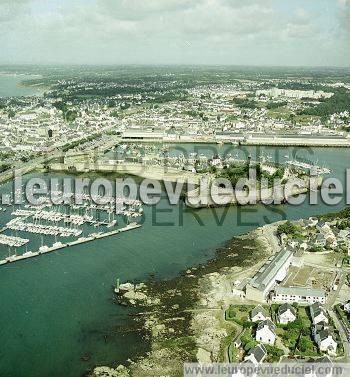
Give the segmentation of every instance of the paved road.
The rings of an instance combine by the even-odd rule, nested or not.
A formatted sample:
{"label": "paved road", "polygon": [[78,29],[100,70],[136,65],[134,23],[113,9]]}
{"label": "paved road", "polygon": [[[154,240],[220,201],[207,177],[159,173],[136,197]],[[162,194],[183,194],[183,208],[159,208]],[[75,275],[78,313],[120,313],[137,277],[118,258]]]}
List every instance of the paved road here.
{"label": "paved road", "polygon": [[275,254],[281,250],[281,246],[280,246],[278,237],[276,236],[276,232],[278,225],[284,223],[282,222],[277,222],[264,227],[260,227],[262,237],[264,237],[267,245],[268,245],[271,251],[271,254]]}
{"label": "paved road", "polygon": [[336,300],[343,285],[345,283],[346,275],[343,271],[340,271],[338,272],[339,276],[339,282],[338,287],[336,291],[332,290],[329,293],[327,299],[326,305],[325,305],[327,309],[332,309],[333,305],[334,305]]}
{"label": "paved road", "polygon": [[335,312],[331,309],[327,311],[329,312],[328,313],[333,320],[335,325],[338,330],[340,334],[340,336],[344,346],[344,360],[342,361],[349,363],[350,361],[350,342],[347,336],[347,334],[344,326],[340,320],[338,318]]}

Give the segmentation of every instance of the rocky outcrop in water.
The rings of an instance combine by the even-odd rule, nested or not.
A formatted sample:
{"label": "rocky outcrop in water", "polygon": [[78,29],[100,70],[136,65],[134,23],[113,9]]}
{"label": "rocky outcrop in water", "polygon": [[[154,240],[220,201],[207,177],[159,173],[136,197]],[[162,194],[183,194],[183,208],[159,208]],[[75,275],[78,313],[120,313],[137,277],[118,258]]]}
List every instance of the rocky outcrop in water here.
{"label": "rocky outcrop in water", "polygon": [[144,331],[151,344],[149,352],[145,356],[134,362],[129,362],[127,368],[120,366],[115,369],[96,369],[90,377],[97,377],[134,376],[138,377],[161,376],[182,376],[184,362],[198,361],[203,362],[226,361],[224,352],[228,339],[234,336],[236,330],[232,324],[224,320],[224,310],[234,299],[232,287],[233,282],[242,279],[251,274],[275,251],[276,239],[275,235],[276,225],[269,225],[258,229],[244,236],[234,238],[218,251],[216,257],[205,264],[187,270],[180,276],[168,281],[154,281],[139,284],[125,283],[120,285],[115,294],[119,304],[130,305],[140,310],[133,318]]}

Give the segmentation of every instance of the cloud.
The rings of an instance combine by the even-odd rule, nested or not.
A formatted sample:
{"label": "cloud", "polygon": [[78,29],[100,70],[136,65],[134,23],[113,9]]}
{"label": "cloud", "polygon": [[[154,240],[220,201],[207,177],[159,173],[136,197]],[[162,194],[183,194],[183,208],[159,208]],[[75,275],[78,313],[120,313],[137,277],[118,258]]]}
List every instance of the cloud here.
{"label": "cloud", "polygon": [[150,17],[156,17],[161,13],[181,11],[195,7],[205,0],[146,0],[148,1],[140,0],[100,0],[97,4],[101,12],[112,16],[117,19],[142,19]]}
{"label": "cloud", "polygon": [[[335,60],[333,64],[344,64],[350,53],[344,52],[344,56],[339,56],[339,41],[323,27],[322,23],[318,21],[319,7],[298,7],[293,0],[284,0],[288,7],[277,6],[275,0],[90,0],[57,0],[50,2],[40,0],[0,1],[0,15],[7,9],[7,15],[4,22],[0,22],[0,43],[2,47],[0,54],[0,61],[11,61],[83,63],[194,63],[257,64],[312,64],[316,65],[328,57]],[[342,10],[342,19],[334,20],[342,25],[343,30],[348,30],[349,21],[348,6],[344,3]],[[324,0],[335,7],[340,7],[332,0]],[[328,51],[322,48],[326,41]]]}
{"label": "cloud", "polygon": [[18,18],[19,17],[23,14],[27,12],[29,12],[31,1],[29,0],[0,0],[0,21],[1,23],[8,22],[12,21],[14,18]]}
{"label": "cloud", "polygon": [[[350,37],[350,1],[348,0],[342,0],[337,2],[339,2],[339,3],[342,7],[339,13],[339,19],[340,35],[344,37],[347,41],[347,43],[349,43]],[[345,46],[345,47],[349,49],[349,46]]]}
{"label": "cloud", "polygon": [[0,8],[4,7],[19,6],[25,4],[30,3],[30,0],[1,0],[0,3]]}

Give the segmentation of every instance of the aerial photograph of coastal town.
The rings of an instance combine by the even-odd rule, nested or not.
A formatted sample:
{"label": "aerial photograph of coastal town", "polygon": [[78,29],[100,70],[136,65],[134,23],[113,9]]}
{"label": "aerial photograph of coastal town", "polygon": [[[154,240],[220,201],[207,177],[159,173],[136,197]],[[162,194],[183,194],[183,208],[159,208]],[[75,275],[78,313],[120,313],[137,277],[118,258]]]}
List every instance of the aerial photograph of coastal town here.
{"label": "aerial photograph of coastal town", "polygon": [[0,377],[163,377],[350,376],[350,0],[1,0],[0,5],[0,316]]}

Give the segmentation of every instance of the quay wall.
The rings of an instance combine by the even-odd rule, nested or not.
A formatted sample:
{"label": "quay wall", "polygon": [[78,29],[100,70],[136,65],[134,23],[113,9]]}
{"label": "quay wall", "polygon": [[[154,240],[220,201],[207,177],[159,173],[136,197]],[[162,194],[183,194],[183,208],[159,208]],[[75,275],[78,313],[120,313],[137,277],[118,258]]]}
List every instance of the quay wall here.
{"label": "quay wall", "polygon": [[174,139],[170,138],[149,138],[145,139],[141,138],[135,138],[131,139],[129,138],[121,139],[121,142],[130,143],[134,142],[145,143],[155,143],[155,142],[175,144],[184,144],[188,143],[193,144],[216,144],[214,143],[227,144],[238,143],[242,145],[252,146],[257,145],[261,146],[265,145],[270,146],[299,146],[322,147],[350,147],[350,139],[345,138],[309,137],[302,138],[300,137],[296,138],[270,135],[265,136],[267,137],[249,137],[243,138],[239,136],[229,136],[226,138],[204,137],[196,136],[189,138],[178,138]]}
{"label": "quay wall", "polygon": [[[287,199],[284,194],[285,190],[285,185],[277,185],[279,186],[261,189],[257,188],[256,189],[252,188],[249,192],[249,199],[251,202],[246,204],[262,203],[263,202],[268,203],[271,201],[280,201],[281,203],[285,203]],[[187,192],[185,196],[185,202],[188,207],[195,208],[217,207],[221,205],[214,202],[212,198],[211,191],[198,187],[195,189]],[[220,198],[225,199],[227,204],[221,204],[224,205],[241,205],[247,200],[247,193],[243,191],[221,189],[219,190]],[[302,194],[306,194],[310,189],[310,179],[306,177],[302,179],[300,187],[294,186],[292,189],[292,196],[296,196]],[[322,186],[323,177],[319,175],[317,183],[318,188]]]}
{"label": "quay wall", "polygon": [[342,138],[344,139],[318,138],[304,138],[306,139],[298,138],[275,138],[267,137],[265,138],[251,138],[241,142],[242,145],[258,145],[281,146],[298,146],[321,147],[350,147],[350,139]]}
{"label": "quay wall", "polygon": [[139,163],[129,163],[111,164],[98,161],[94,163],[75,163],[71,166],[67,164],[54,163],[50,164],[51,171],[63,171],[67,172],[80,173],[96,172],[103,173],[112,173],[136,176],[145,179],[153,179],[161,181],[185,183],[189,180],[195,183],[199,182],[202,176],[194,173],[180,170],[173,168],[161,166],[147,165]]}

